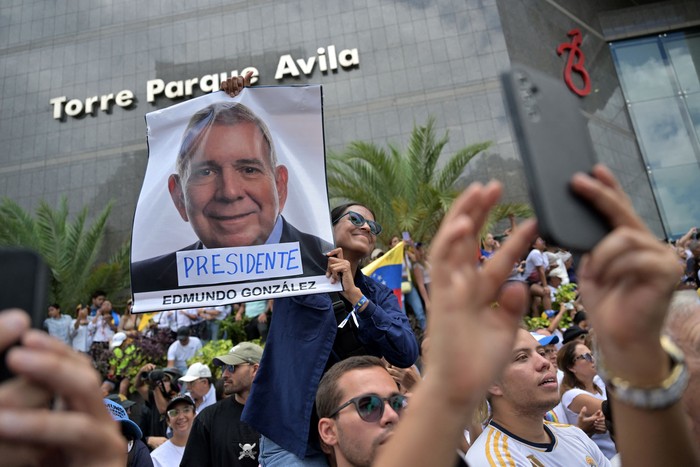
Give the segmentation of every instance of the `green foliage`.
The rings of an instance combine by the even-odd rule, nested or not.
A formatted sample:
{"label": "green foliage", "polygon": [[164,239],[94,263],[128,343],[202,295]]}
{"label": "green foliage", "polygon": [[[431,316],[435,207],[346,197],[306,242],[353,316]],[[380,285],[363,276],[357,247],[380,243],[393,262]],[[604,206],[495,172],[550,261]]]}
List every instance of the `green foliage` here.
{"label": "green foliage", "polygon": [[112,208],[111,203],[95,216],[92,222],[88,223],[88,208],[83,208],[71,221],[69,217],[67,197],[60,200],[58,208],[54,209],[44,201],[40,202],[33,217],[12,200],[5,198],[0,201],[0,246],[21,246],[33,249],[43,257],[50,269],[51,275],[49,297],[49,301],[59,303],[64,311],[72,310],[77,303],[84,302],[94,290],[101,289],[112,295],[129,287],[129,243],[125,243],[106,263],[95,264],[105,233],[107,220]]}
{"label": "green foliage", "polygon": [[233,345],[247,340],[245,329],[246,320],[236,321],[233,313],[220,322],[220,333],[224,333],[232,343]]}
{"label": "green foliage", "polygon": [[558,306],[555,308],[553,303],[553,309],[558,309],[559,305],[563,303],[567,303],[572,302],[576,299],[577,293],[577,286],[573,283],[563,285],[559,286],[555,294],[555,304]]}
{"label": "green foliage", "polygon": [[197,362],[207,365],[212,372],[212,376],[216,379],[221,378],[221,367],[213,365],[213,361],[215,357],[227,354],[234,345],[232,341],[228,339],[223,340],[212,340],[202,347],[202,349],[191,359],[187,361],[188,366],[189,366]]}
{"label": "green foliage", "polygon": [[524,317],[524,321],[529,331],[534,331],[538,329],[547,329],[550,325],[550,321],[546,317]]}
{"label": "green foliage", "polygon": [[[427,241],[434,235],[445,213],[457,195],[456,183],[471,160],[491,146],[492,142],[480,142],[461,149],[451,156],[438,169],[438,165],[443,149],[449,140],[447,131],[439,138],[436,133],[434,118],[430,117],[424,126],[414,126],[407,148],[403,151],[390,144],[387,150],[372,143],[359,141],[352,142],[342,153],[330,153],[327,163],[328,184],[331,198],[337,203],[351,201],[365,204],[374,210],[377,219],[385,228],[379,239],[387,245],[392,236],[408,230],[415,241]],[[505,205],[510,206],[491,219],[491,225],[513,212],[520,217],[531,217],[531,210],[525,205]]]}
{"label": "green foliage", "polygon": [[140,334],[133,337],[129,337],[125,344],[110,351],[106,350],[104,356],[98,355],[96,362],[98,366],[108,368],[101,373],[117,380],[128,377],[133,385],[135,378],[140,370],[145,364],[150,363],[162,368],[167,364],[167,351],[171,342],[168,331],[160,331],[151,337],[147,337]]}

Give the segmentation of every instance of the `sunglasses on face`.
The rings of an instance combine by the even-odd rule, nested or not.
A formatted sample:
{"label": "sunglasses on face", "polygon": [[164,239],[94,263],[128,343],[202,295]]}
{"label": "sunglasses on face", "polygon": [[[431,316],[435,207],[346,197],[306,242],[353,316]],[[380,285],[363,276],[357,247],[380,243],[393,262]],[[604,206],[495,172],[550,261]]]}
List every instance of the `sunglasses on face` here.
{"label": "sunglasses on face", "polygon": [[404,395],[398,394],[383,398],[375,394],[368,394],[351,399],[336,409],[328,418],[334,418],[343,409],[353,403],[358,414],[363,421],[368,422],[378,422],[382,417],[384,412],[385,402],[388,402],[392,409],[400,416],[403,410],[407,405],[407,399]]}
{"label": "sunglasses on face", "polygon": [[367,223],[371,233],[376,236],[382,232],[382,228],[380,224],[374,221],[369,220],[365,219],[362,215],[353,211],[348,211],[335,219],[332,223],[334,225],[341,219],[346,216],[354,226],[360,227]]}
{"label": "sunglasses on face", "polygon": [[242,364],[230,365],[231,364],[222,366],[223,370],[224,371],[228,371],[229,373],[233,373],[237,367],[244,365],[252,365],[249,363],[240,363]]}
{"label": "sunglasses on face", "polygon": [[191,406],[187,406],[179,409],[171,409],[167,411],[167,414],[171,419],[176,417],[182,413],[183,414],[189,414],[194,413],[194,408]]}
{"label": "sunglasses on face", "polygon": [[587,362],[592,363],[594,362],[594,359],[591,353],[587,353],[583,354],[574,358],[574,361],[576,361],[580,359],[586,360]]}

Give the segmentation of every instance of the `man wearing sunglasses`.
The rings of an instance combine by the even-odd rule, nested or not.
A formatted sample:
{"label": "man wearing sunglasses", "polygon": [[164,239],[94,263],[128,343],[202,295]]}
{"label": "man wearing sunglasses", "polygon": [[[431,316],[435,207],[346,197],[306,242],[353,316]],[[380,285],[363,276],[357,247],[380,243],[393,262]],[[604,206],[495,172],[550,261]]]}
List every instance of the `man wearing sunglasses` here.
{"label": "man wearing sunglasses", "polygon": [[380,359],[370,356],[359,356],[346,359],[334,365],[322,378],[316,396],[316,405],[319,418],[318,431],[325,450],[332,460],[331,465],[361,467],[371,465],[378,451],[391,435],[407,403],[406,397],[401,394],[395,382]]}
{"label": "man wearing sunglasses", "polygon": [[[300,231],[281,216],[288,194],[288,169],[278,161],[271,134],[266,124],[248,108],[240,103],[220,102],[212,104],[196,113],[191,119],[183,137],[176,164],[176,172],[168,178],[168,187],[172,200],[182,219],[191,225],[199,240],[181,250],[189,250],[251,246],[257,245],[298,242],[304,276],[317,276],[325,274],[327,263],[324,253],[332,249],[332,245],[316,236]],[[132,267],[132,286],[134,293],[178,288],[176,251],[168,254],[134,263]],[[236,96],[242,87],[229,94]]]}
{"label": "man wearing sunglasses", "polygon": [[187,467],[209,466],[214,467],[258,467],[259,434],[246,423],[240,420],[241,415],[259,365],[263,350],[260,346],[249,342],[242,342],[233,347],[228,354],[214,358],[213,364],[223,367],[222,377],[224,393],[227,397],[206,408],[198,414],[194,422],[180,466]]}

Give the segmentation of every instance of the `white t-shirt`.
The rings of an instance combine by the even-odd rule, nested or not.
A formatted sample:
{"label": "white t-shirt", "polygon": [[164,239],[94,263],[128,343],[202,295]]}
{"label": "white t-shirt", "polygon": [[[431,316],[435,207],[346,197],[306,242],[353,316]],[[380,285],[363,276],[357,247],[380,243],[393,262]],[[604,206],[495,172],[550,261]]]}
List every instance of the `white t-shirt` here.
{"label": "white t-shirt", "polygon": [[549,264],[543,253],[536,249],[531,250],[526,259],[525,269],[523,275],[523,280],[527,280],[527,279],[533,272],[538,267],[542,266],[546,270]]}
{"label": "white t-shirt", "polygon": [[467,463],[471,466],[505,466],[530,467],[537,465],[569,467],[609,467],[610,463],[600,450],[583,431],[574,426],[544,422],[544,427],[552,440],[548,443],[531,443],[509,432],[492,421],[474,442],[468,451],[466,457]]}
{"label": "white t-shirt", "polygon": [[151,457],[154,467],[168,467],[179,466],[185,450],[185,446],[180,447],[173,444],[170,439],[151,452]]}
{"label": "white t-shirt", "polygon": [[168,350],[167,357],[167,361],[174,360],[174,366],[180,370],[184,375],[187,370],[187,360],[195,356],[196,352],[202,348],[202,344],[200,339],[196,337],[189,337],[189,342],[183,346],[179,340],[177,340],[171,344]]}
{"label": "white t-shirt", "polygon": [[[589,392],[578,388],[571,389],[567,391],[562,395],[561,404],[564,407],[567,420],[564,422],[576,425],[578,414],[568,408],[575,398],[580,395],[586,395],[591,396],[599,400],[606,400],[605,386],[599,386],[603,392],[602,394],[595,393],[595,394]],[[609,432],[602,434],[595,433],[591,438],[598,446],[608,459],[611,459],[617,452],[615,445],[610,436]],[[589,408],[588,413],[591,414],[595,411]]]}

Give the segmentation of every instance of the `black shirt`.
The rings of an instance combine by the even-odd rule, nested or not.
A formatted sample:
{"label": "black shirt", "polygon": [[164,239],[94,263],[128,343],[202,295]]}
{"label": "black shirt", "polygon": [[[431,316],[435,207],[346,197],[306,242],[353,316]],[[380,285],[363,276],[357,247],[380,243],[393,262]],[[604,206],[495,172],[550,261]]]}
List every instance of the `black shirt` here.
{"label": "black shirt", "polygon": [[185,467],[211,466],[216,467],[257,467],[259,451],[259,433],[240,419],[244,406],[237,402],[232,395],[206,408],[196,416],[191,430],[180,466]]}

